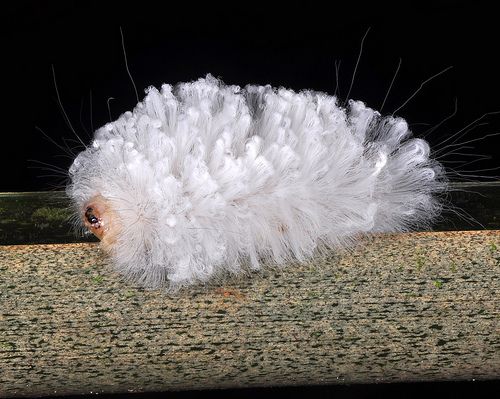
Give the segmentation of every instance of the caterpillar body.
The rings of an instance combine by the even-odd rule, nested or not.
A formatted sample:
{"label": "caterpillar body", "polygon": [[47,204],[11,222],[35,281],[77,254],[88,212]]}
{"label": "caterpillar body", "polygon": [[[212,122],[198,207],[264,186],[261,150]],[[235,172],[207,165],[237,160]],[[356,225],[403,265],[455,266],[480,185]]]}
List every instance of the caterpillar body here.
{"label": "caterpillar body", "polygon": [[69,171],[71,181],[66,190],[84,225],[98,237],[117,271],[137,283],[150,288],[165,287],[170,289],[211,280],[223,274],[236,274],[261,268],[263,264],[283,265],[292,260],[304,261],[320,249],[345,247],[362,235],[378,232],[408,231],[431,223],[442,209],[437,194],[447,190],[447,180],[442,165],[431,157],[427,141],[413,137],[404,119],[392,116],[384,116],[359,101],[350,100],[346,106],[341,106],[335,96],[308,90],[299,92],[268,86],[230,86],[209,75],[196,81],[147,89],[146,97],[134,109],[96,131],[92,143],[76,157]]}

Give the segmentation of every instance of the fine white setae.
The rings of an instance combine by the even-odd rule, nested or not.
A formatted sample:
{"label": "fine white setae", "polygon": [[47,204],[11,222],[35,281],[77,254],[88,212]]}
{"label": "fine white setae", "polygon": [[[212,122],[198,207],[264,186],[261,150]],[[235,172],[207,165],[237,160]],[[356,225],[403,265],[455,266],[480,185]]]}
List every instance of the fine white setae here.
{"label": "fine white setae", "polygon": [[446,190],[446,180],[443,167],[430,157],[427,141],[413,137],[405,120],[391,116],[383,117],[360,101],[351,101],[343,108],[334,96],[312,91],[295,92],[289,89],[250,85],[244,88],[226,85],[209,75],[194,82],[148,89],[146,97],[134,109],[96,131],[92,144],[77,156],[69,171],[71,180],[67,192],[86,227],[101,239],[102,248],[108,253],[116,270],[131,280],[149,288],[164,287],[170,289],[211,280],[216,276],[260,269],[263,264],[281,265],[292,260],[304,261],[320,249],[345,247],[360,237],[369,233],[407,231],[427,225],[439,214],[442,205],[435,195]]}

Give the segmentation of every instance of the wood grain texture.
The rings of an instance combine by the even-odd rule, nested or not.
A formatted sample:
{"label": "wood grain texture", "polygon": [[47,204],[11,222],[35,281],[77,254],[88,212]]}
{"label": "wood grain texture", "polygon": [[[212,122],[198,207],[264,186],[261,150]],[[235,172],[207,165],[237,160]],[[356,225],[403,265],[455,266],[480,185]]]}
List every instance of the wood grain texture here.
{"label": "wood grain texture", "polygon": [[280,385],[396,381],[490,379],[500,377],[500,230],[487,231],[420,233],[378,236],[348,252],[319,257],[308,263],[224,282],[223,289],[212,286],[184,290],[171,297],[160,291],[147,291],[123,282],[108,268],[96,244],[86,243],[79,244],[0,247],[0,393],[1,397],[98,392],[115,392]]}

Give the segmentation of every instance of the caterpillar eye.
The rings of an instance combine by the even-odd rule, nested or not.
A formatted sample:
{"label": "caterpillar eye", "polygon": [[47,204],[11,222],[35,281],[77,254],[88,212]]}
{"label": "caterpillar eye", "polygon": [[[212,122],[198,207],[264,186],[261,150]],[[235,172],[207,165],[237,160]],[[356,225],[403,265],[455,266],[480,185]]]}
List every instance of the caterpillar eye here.
{"label": "caterpillar eye", "polygon": [[96,224],[100,221],[99,220],[94,214],[94,211],[92,207],[88,207],[85,212],[85,216],[88,222],[92,225]]}

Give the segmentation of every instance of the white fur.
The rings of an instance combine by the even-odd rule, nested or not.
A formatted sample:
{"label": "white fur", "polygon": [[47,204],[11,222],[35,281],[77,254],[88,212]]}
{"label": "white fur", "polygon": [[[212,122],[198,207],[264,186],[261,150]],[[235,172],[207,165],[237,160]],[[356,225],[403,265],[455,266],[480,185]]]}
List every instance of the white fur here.
{"label": "white fur", "polygon": [[335,97],[312,91],[297,92],[265,86],[228,86],[209,75],[204,79],[175,86],[163,85],[160,91],[150,87],[144,100],[131,112],[126,112],[115,121],[97,130],[92,145],[78,155],[70,169],[71,183],[66,190],[79,208],[97,193],[109,200],[124,227],[111,253],[112,260],[119,272],[148,287],[166,286],[172,288],[207,281],[217,275],[261,268],[263,261],[281,265],[291,259],[306,260],[321,246],[340,247],[348,244],[362,233],[404,231],[429,223],[440,212],[440,205],[433,194],[445,190],[446,184],[441,166],[429,157],[429,146],[424,140],[412,138],[406,122],[402,118],[384,117],[357,101],[350,101],[347,109],[340,107]]}

